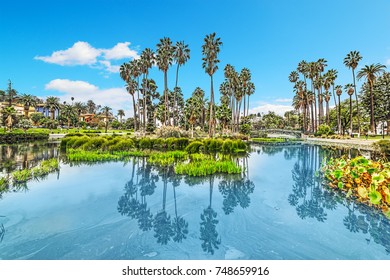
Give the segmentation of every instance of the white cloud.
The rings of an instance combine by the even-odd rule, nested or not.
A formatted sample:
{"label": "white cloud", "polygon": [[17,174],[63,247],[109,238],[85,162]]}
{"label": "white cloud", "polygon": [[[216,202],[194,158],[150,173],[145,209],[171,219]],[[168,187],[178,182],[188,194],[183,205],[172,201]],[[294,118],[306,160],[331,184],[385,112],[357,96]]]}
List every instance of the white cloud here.
{"label": "white cloud", "polygon": [[75,43],[72,47],[65,50],[54,51],[51,56],[35,56],[34,59],[41,60],[45,62],[50,63],[57,64],[62,66],[69,65],[67,66],[76,65],[90,65],[96,63],[98,55],[101,55],[101,50],[96,49],[86,42],[79,41]]}
{"label": "white cloud", "polygon": [[77,42],[71,47],[65,50],[54,51],[50,56],[35,56],[34,59],[63,66],[86,65],[92,68],[100,69],[99,64],[103,65],[105,70],[110,73],[115,73],[119,72],[119,66],[111,64],[110,60],[115,60],[128,58],[131,59],[138,59],[139,57],[137,51],[129,48],[130,42],[117,43],[113,48],[107,49],[99,49],[92,46],[87,42],[81,41]]}
{"label": "white cloud", "polygon": [[276,99],[275,102],[278,102],[285,103],[294,101],[290,98],[279,98],[281,99]]}
{"label": "white cloud", "polygon": [[111,73],[119,73],[120,67],[119,65],[111,65],[111,62],[107,60],[103,60],[99,61],[99,63],[105,66],[105,70]]}
{"label": "white cloud", "polygon": [[386,65],[390,65],[390,59],[387,59],[386,61]]}
{"label": "white cloud", "polygon": [[116,60],[126,58],[131,58],[136,59],[140,58],[136,51],[129,48],[130,42],[126,42],[122,43],[117,43],[113,48],[109,49],[103,49],[102,51],[104,54],[104,58],[108,60]]}
{"label": "white cloud", "polygon": [[72,96],[74,98],[74,102],[85,102],[91,99],[97,104],[103,106],[108,106],[112,108],[112,112],[116,115],[119,108],[125,110],[125,116],[129,117],[133,116],[132,103],[131,97],[124,88],[115,88],[101,89],[94,85],[84,81],[73,81],[65,79],[54,79],[44,86],[46,90],[54,90],[65,94],[58,96],[63,101],[70,101]]}
{"label": "white cloud", "polygon": [[272,111],[279,115],[283,116],[285,112],[293,110],[293,108],[292,106],[284,105],[266,104],[262,104],[249,110],[249,113],[252,114],[263,113],[261,114],[267,113],[270,111]]}

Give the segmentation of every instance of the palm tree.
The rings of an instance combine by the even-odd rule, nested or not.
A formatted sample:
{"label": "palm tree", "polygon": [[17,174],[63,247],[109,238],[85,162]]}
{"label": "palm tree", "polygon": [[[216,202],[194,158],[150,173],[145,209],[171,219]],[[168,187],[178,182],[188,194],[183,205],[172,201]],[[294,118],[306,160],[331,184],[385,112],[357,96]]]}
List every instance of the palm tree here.
{"label": "palm tree", "polygon": [[[134,113],[135,123],[138,123],[138,127],[139,129],[140,122],[139,118],[140,110],[140,106],[139,108],[140,102],[139,103],[140,98],[139,93],[140,93],[140,89],[139,85],[140,83],[141,69],[142,63],[141,59],[135,59],[129,63],[129,70],[130,76],[131,76],[137,81],[136,85],[137,97],[137,110],[134,110]],[[135,100],[133,97],[133,106],[135,109]],[[135,126],[134,130],[136,131],[137,128]]]}
{"label": "palm tree", "polygon": [[55,110],[59,110],[60,108],[60,101],[58,97],[50,96],[46,98],[45,106],[49,111],[51,115],[51,119],[54,120],[55,116]]}
{"label": "palm tree", "polygon": [[324,93],[324,97],[326,104],[326,124],[329,125],[329,103],[331,95],[329,91],[327,91]]}
{"label": "palm tree", "polygon": [[336,104],[336,109],[338,105],[337,115],[337,119],[338,127],[339,134],[341,134],[341,106],[340,97],[342,93],[342,87],[341,85],[337,85],[335,88],[337,96],[338,96],[338,104],[337,106]]}
{"label": "palm tree", "polygon": [[123,109],[119,109],[118,111],[118,115],[120,120],[119,119],[120,123],[122,123],[122,119],[125,115],[125,113]]}
{"label": "palm tree", "polygon": [[37,101],[36,97],[30,94],[22,94],[20,97],[19,101],[24,107],[24,112],[25,118],[28,118],[29,109],[30,107],[34,107],[37,105]]}
{"label": "palm tree", "polygon": [[16,115],[17,113],[14,107],[10,106],[6,107],[4,107],[1,111],[2,117],[3,115],[3,119],[5,119],[5,124],[4,129],[5,131],[8,126],[9,130],[12,130],[13,125],[16,120]]}
{"label": "palm tree", "polygon": [[295,84],[299,78],[299,75],[297,71],[292,71],[289,76],[289,78],[288,76],[290,82]]}
{"label": "palm tree", "polygon": [[77,114],[78,121],[80,120],[80,116],[81,114],[86,112],[87,110],[87,105],[81,102],[75,102],[73,105],[74,109]]}
{"label": "palm tree", "polygon": [[142,102],[143,112],[143,128],[144,132],[146,129],[146,118],[147,108],[146,103],[147,95],[149,95],[148,83],[147,82],[149,71],[149,70],[155,62],[155,55],[153,51],[149,48],[146,48],[141,54],[140,61],[138,66],[140,71],[143,75],[142,90],[143,98]]}
{"label": "palm tree", "polygon": [[246,115],[246,97],[248,89],[248,83],[250,82],[251,78],[251,74],[249,69],[247,68],[243,68],[241,71],[240,76],[243,88],[244,107],[243,114],[244,118]]}
{"label": "palm tree", "polygon": [[353,79],[353,81],[355,96],[357,108],[358,124],[358,130],[360,136],[360,119],[359,104],[357,94],[355,78],[355,72],[354,72],[357,67],[359,62],[362,58],[362,57],[358,51],[351,51],[351,52],[347,54],[347,55],[344,59],[344,65],[349,68],[352,69]]}
{"label": "palm tree", "polygon": [[76,117],[76,111],[75,113],[76,108],[69,104],[65,104],[62,108],[61,113],[63,116],[67,118],[67,124],[68,130],[70,127],[71,119],[75,117]]}
{"label": "palm tree", "polygon": [[[174,60],[177,65],[176,73],[176,77],[175,90],[178,86],[179,68],[187,62],[190,58],[190,49],[189,49],[187,44],[184,43],[184,41],[177,41],[176,44],[173,55]],[[176,96],[176,91],[174,91],[174,108],[175,116],[177,111]],[[174,127],[176,123],[176,120],[174,117]]]}
{"label": "palm tree", "polygon": [[[126,88],[127,92],[132,96],[133,107],[134,125],[134,130],[136,130],[137,125],[136,110],[135,97],[134,97],[136,89],[137,91],[138,86],[137,82],[134,79],[130,78],[127,83]],[[124,114],[123,115],[124,117]]]}
{"label": "palm tree", "polygon": [[220,51],[220,47],[222,44],[220,38],[216,38],[216,34],[215,32],[205,36],[204,43],[202,46],[202,50],[203,60],[202,66],[205,70],[205,71],[210,77],[211,86],[210,97],[210,107],[209,130],[209,136],[213,136],[215,128],[214,129],[215,124],[214,111],[213,112],[214,100],[213,77],[214,73],[218,70],[218,64],[219,62],[218,55]]}
{"label": "palm tree", "polygon": [[353,114],[352,107],[352,96],[354,92],[354,89],[353,84],[346,84],[344,87],[345,90],[349,96],[350,102],[350,134],[352,137],[352,132],[353,128],[352,119]]}
{"label": "palm tree", "polygon": [[249,114],[249,99],[250,95],[254,94],[255,92],[255,87],[254,83],[250,81],[250,82],[247,83],[247,91],[246,93],[248,97],[247,113],[246,115],[248,116]]}
{"label": "palm tree", "polygon": [[109,116],[110,118],[112,108],[108,107],[109,106],[105,106],[101,108],[101,112],[102,112],[105,118],[105,133],[107,133],[108,126],[109,120]]}
{"label": "palm tree", "polygon": [[172,65],[173,61],[175,48],[172,44],[172,42],[170,38],[164,37],[164,38],[159,40],[161,41],[157,44],[156,61],[159,70],[163,71],[164,75],[164,90],[165,118],[164,125],[170,125],[169,111],[168,94],[169,94],[168,87],[168,82],[167,73],[170,66]]}
{"label": "palm tree", "polygon": [[358,80],[365,78],[369,85],[370,91],[370,120],[371,132],[376,134],[376,130],[374,122],[374,105],[373,86],[375,81],[378,76],[383,72],[386,67],[387,66],[378,63],[376,64],[366,65],[358,72],[357,76]]}

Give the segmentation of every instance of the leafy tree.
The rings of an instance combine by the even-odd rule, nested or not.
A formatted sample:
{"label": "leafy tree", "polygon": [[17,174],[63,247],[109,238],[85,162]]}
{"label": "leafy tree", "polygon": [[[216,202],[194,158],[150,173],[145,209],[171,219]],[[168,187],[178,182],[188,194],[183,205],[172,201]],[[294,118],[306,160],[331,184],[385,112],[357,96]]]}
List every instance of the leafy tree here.
{"label": "leafy tree", "polygon": [[50,96],[48,97],[47,98],[45,104],[46,107],[49,111],[51,115],[51,119],[54,120],[55,116],[55,111],[60,109],[60,101],[58,97]]}
{"label": "leafy tree", "polygon": [[44,118],[43,114],[38,112],[34,112],[36,113],[32,113],[30,116],[30,120],[31,119],[34,125],[38,125],[40,121]]}
{"label": "leafy tree", "polygon": [[67,122],[67,127],[70,128],[71,123],[71,119],[77,118],[76,117],[77,115],[75,111],[75,107],[69,104],[65,104],[62,108],[61,111],[61,115],[66,118]]}
{"label": "leafy tree", "polygon": [[111,110],[113,109],[107,106],[103,106],[105,107],[102,107],[101,111],[103,115],[105,118],[105,133],[107,133],[109,121],[110,115],[111,117]]}
{"label": "leafy tree", "polygon": [[19,102],[23,104],[24,108],[24,112],[25,118],[28,118],[29,109],[30,107],[34,107],[37,105],[37,101],[36,97],[30,94],[22,94],[19,98]]}
{"label": "leafy tree", "polygon": [[376,64],[366,65],[358,72],[357,77],[359,80],[363,78],[368,82],[370,90],[370,121],[371,131],[372,133],[376,133],[376,128],[374,122],[374,100],[373,89],[374,83],[377,77],[382,73],[383,73],[386,66],[385,66],[378,63]]}

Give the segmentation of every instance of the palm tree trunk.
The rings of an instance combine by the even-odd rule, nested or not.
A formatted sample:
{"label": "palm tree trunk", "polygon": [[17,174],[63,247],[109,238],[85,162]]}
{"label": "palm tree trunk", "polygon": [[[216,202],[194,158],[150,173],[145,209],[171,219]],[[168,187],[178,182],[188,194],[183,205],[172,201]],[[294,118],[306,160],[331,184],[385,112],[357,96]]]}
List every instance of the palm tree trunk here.
{"label": "palm tree trunk", "polygon": [[352,95],[350,95],[350,134],[352,137],[352,128],[353,130],[352,117],[353,113],[352,110]]}
{"label": "palm tree trunk", "polygon": [[329,124],[329,100],[327,100],[326,103],[326,122],[328,126]]}
{"label": "palm tree trunk", "polygon": [[244,119],[246,115],[246,98],[245,93],[243,97],[244,101],[244,105],[243,112],[244,114],[243,115]]}
{"label": "palm tree trunk", "polygon": [[165,118],[165,125],[170,125],[169,115],[168,98],[168,94],[167,77],[167,71],[164,71],[164,93],[165,101],[164,99],[165,105],[165,114],[164,112]]}
{"label": "palm tree trunk", "polygon": [[209,137],[212,137],[214,134],[214,129],[213,111],[214,99],[213,82],[213,77],[214,76],[210,75],[211,81],[211,87],[210,104],[210,111],[209,128]]}
{"label": "palm tree trunk", "polygon": [[340,136],[341,134],[341,106],[340,99],[340,95],[338,95],[338,129]]}
{"label": "palm tree trunk", "polygon": [[311,123],[312,129],[311,129],[312,131],[310,132],[314,133],[315,131],[315,124],[314,113],[313,106],[314,108],[313,104],[314,105],[312,101],[311,104]]}
{"label": "palm tree trunk", "polygon": [[249,99],[250,95],[248,95],[248,101],[247,110],[247,114],[245,115],[249,116]]}
{"label": "palm tree trunk", "polygon": [[370,114],[370,120],[371,132],[374,133],[375,133],[375,129],[374,118],[373,112],[374,114],[374,102],[373,89],[373,85],[371,81],[370,82]]}
{"label": "palm tree trunk", "polygon": [[359,104],[357,95],[355,79],[354,68],[352,68],[353,78],[354,87],[356,103],[357,107],[357,111],[358,127],[358,132],[360,138],[360,115]]}
{"label": "palm tree trunk", "polygon": [[136,111],[136,107],[134,93],[132,95],[133,106],[134,114],[133,112],[134,120],[134,131],[136,131],[137,125],[136,114],[137,116]]}

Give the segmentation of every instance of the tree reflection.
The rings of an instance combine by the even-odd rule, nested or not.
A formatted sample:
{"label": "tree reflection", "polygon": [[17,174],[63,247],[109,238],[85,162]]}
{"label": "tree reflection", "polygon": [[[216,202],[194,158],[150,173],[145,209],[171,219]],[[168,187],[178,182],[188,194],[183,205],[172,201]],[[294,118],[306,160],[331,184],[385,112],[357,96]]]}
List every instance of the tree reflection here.
{"label": "tree reflection", "polygon": [[171,217],[166,211],[166,200],[167,190],[169,171],[169,167],[162,167],[161,169],[160,176],[162,177],[163,185],[163,201],[162,208],[156,215],[153,222],[153,227],[155,232],[154,237],[156,237],[158,243],[165,245],[170,241],[171,237],[173,237],[174,233],[172,225]]}
{"label": "tree reflection", "polygon": [[214,255],[215,249],[219,249],[219,245],[221,244],[221,240],[218,233],[216,229],[216,225],[220,222],[217,220],[217,214],[212,208],[212,197],[214,180],[214,176],[209,176],[209,185],[210,189],[209,194],[209,205],[203,212],[200,217],[201,218],[200,229],[200,240],[202,240],[201,246],[204,251],[210,253]]}
{"label": "tree reflection", "polygon": [[188,233],[188,223],[183,217],[179,216],[178,217],[177,202],[176,193],[176,189],[180,184],[180,178],[176,176],[173,176],[172,181],[173,192],[174,196],[175,212],[175,217],[172,224],[174,232],[173,241],[181,243],[184,238],[185,240]]}
{"label": "tree reflection", "polygon": [[5,234],[5,229],[3,224],[1,224],[0,227],[0,244],[2,242]]}
{"label": "tree reflection", "polygon": [[247,208],[250,203],[250,194],[253,193],[255,187],[254,183],[245,177],[241,177],[241,174],[238,175],[226,176],[226,178],[220,182],[218,186],[219,190],[223,197],[223,206],[222,208],[225,214],[228,215],[233,212],[235,207],[239,205],[243,208]]}
{"label": "tree reflection", "polygon": [[292,171],[292,177],[294,184],[292,188],[292,192],[288,197],[288,202],[296,208],[297,214],[301,219],[312,218],[316,219],[317,221],[324,222],[327,218],[327,214],[325,210],[330,210],[335,209],[337,202],[331,197],[333,197],[332,193],[322,187],[321,182],[315,175],[315,171],[319,169],[322,159],[319,155],[319,146],[302,145],[299,149],[297,156],[297,160]]}

